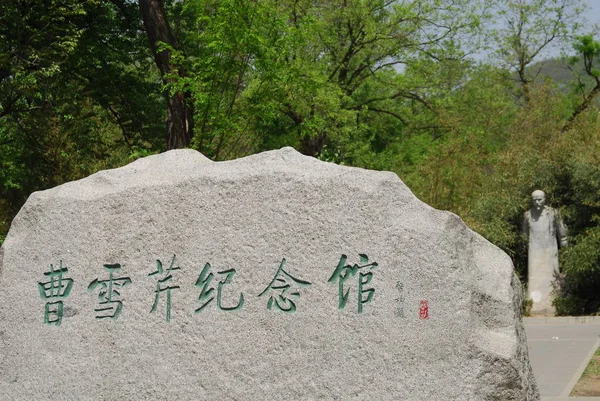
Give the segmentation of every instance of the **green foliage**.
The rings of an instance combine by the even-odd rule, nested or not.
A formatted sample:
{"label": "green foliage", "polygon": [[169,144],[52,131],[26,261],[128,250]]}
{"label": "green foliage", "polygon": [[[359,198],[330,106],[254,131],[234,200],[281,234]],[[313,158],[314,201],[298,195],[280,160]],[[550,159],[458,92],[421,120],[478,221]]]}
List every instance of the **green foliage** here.
{"label": "green foliage", "polygon": [[[481,5],[475,1],[429,2],[415,1],[386,3],[374,0],[353,0],[342,4],[305,1],[278,1],[250,2],[239,0],[194,0],[172,9],[185,51],[178,54],[174,61],[187,71],[187,76],[172,84],[173,91],[187,89],[194,94],[195,122],[194,147],[213,159],[225,159],[285,145],[294,146],[306,154],[319,155],[324,146],[337,152],[345,162],[361,165],[372,165],[383,148],[392,145],[407,130],[419,133],[438,129],[429,123],[436,112],[436,102],[464,78],[462,67],[469,64],[460,58],[465,54],[456,38],[476,32],[480,17],[472,11]],[[401,73],[393,67],[403,65],[406,72]]]}
{"label": "green foliage", "polygon": [[[502,76],[496,69],[484,66],[467,69],[469,79],[457,89],[447,93],[443,101],[439,101],[440,108],[439,125],[445,129],[438,131],[414,171],[397,171],[424,201],[434,205],[439,208],[451,210],[468,219],[470,212],[484,190],[484,185],[495,172],[497,154],[506,144],[508,140],[507,127],[518,110],[509,93],[501,83]],[[471,225],[475,222],[467,220]]]}
{"label": "green foliage", "polygon": [[522,315],[525,316],[530,316],[531,314],[531,310],[533,306],[533,300],[524,298],[523,300],[522,309]]}
{"label": "green foliage", "polygon": [[600,283],[600,256],[598,250],[600,246],[600,227],[596,226],[587,229],[583,232],[572,238],[572,245],[561,254],[561,262],[562,270],[565,274],[565,281],[557,307],[560,306],[559,311],[563,314],[577,315],[595,313],[600,312],[600,298],[597,294]]}
{"label": "green foliage", "polygon": [[598,145],[594,144],[591,149],[578,155],[574,160],[567,164],[565,181],[573,192],[562,194],[568,205],[565,211],[570,221],[570,227],[574,235],[571,240],[571,245],[561,253],[561,262],[562,270],[565,275],[564,284],[558,300],[557,307],[562,314],[587,314],[600,312],[600,297],[597,290],[600,283],[600,167],[597,154],[589,154],[590,150],[598,152]]}
{"label": "green foliage", "polygon": [[587,34],[576,38],[577,41],[575,42],[574,47],[577,52],[582,55],[585,60],[592,60],[600,55],[600,43],[594,40],[593,35]]}
{"label": "green foliage", "polygon": [[565,48],[570,41],[581,29],[586,5],[582,0],[502,0],[496,3],[498,19],[498,24],[492,24],[490,35],[496,45],[492,50],[496,57],[503,66],[514,73],[519,85],[518,93],[526,103],[530,101],[530,86],[541,71],[542,65],[536,62],[544,58],[549,51],[561,48]]}
{"label": "green foliage", "polygon": [[522,278],[526,277],[527,245],[519,231],[522,213],[529,208],[530,193],[536,189],[543,189],[547,195],[548,203],[560,208],[570,232],[571,246],[560,252],[560,263],[564,277],[556,303],[557,311],[562,314],[594,313],[600,309],[600,297],[597,293],[599,261],[597,234],[599,229],[600,165],[598,157],[600,142],[598,120],[592,113],[587,120],[580,120],[578,126],[567,134],[560,129],[565,117],[565,97],[550,89],[542,89],[532,94],[532,104],[516,116],[514,122],[507,127],[509,137],[506,146],[498,153],[493,172],[484,183],[474,208],[463,216],[478,231],[512,256],[519,274]]}
{"label": "green foliage", "polygon": [[593,378],[597,378],[600,374],[600,348],[595,351],[593,356],[588,365],[582,374],[580,379]]}
{"label": "green foliage", "polygon": [[98,170],[123,164],[134,148],[152,148],[159,137],[163,143],[161,115],[163,107],[156,76],[147,72],[148,56],[137,21],[136,4],[90,0],[81,2],[63,1],[35,1],[7,0],[0,5],[0,82],[0,216],[0,232],[5,233],[11,220],[30,193],[88,175]]}

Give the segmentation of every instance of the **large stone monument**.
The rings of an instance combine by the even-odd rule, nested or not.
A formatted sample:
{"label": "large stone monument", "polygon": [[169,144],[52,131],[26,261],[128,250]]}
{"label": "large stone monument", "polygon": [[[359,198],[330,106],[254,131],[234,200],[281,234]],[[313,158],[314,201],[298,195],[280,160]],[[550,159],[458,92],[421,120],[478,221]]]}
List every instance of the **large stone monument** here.
{"label": "large stone monument", "polygon": [[430,400],[540,400],[530,365],[521,315],[521,288],[508,256],[466,227],[456,215],[434,209],[418,200],[395,174],[328,164],[286,148],[233,161],[212,162],[193,150],[172,151],[31,195],[15,220],[0,252],[0,269],[0,400]]}
{"label": "large stone monument", "polygon": [[553,298],[553,288],[552,284],[559,272],[558,257],[558,249],[567,245],[567,232],[558,211],[545,205],[545,195],[543,191],[537,190],[532,193],[532,208],[524,214],[522,231],[528,238],[528,296],[533,302],[531,315],[554,315],[555,309],[552,304]]}

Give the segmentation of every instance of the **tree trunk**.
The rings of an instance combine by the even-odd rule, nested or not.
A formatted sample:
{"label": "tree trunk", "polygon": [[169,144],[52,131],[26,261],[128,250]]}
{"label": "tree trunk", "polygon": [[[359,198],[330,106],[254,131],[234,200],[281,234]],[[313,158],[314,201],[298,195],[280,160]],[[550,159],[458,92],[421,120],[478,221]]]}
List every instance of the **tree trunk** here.
{"label": "tree trunk", "polygon": [[587,109],[595,98],[600,92],[600,79],[596,78],[596,84],[594,88],[586,95],[583,101],[572,114],[568,119],[564,125],[561,130],[563,133],[568,131],[571,129],[576,118]]}
{"label": "tree trunk", "polygon": [[[171,50],[158,51],[158,43],[162,42],[177,50],[177,42],[171,31],[165,12],[163,0],[139,0],[139,6],[143,20],[145,30],[149,40],[149,44],[157,66],[165,83],[172,82],[172,78],[166,78],[171,74],[176,73],[180,76],[184,76],[184,72],[181,68],[175,69],[171,62]],[[167,150],[186,147],[190,143],[193,133],[193,110],[189,93],[179,92],[173,95],[165,93],[167,100],[167,118],[166,122],[167,132]]]}

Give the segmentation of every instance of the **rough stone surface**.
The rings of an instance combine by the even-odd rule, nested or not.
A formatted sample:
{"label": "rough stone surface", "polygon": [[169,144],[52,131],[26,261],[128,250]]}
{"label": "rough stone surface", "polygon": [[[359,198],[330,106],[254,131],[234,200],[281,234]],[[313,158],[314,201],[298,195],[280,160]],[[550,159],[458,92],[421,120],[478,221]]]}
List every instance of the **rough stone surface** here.
{"label": "rough stone surface", "polygon": [[[214,163],[192,150],[171,151],[32,195],[14,221],[0,254],[0,400],[459,400],[540,400],[530,365],[521,315],[521,287],[508,256],[466,227],[456,215],[434,209],[418,200],[395,174],[338,166],[303,156],[289,147],[232,161]],[[73,279],[69,296],[51,299],[39,285],[49,281],[50,263],[57,270],[63,264],[62,289]],[[131,284],[113,288],[111,303],[102,303],[99,281],[109,279],[108,265],[121,264],[120,271],[113,270],[113,283],[128,277]],[[353,277],[349,269],[341,269],[347,302],[340,310],[339,277],[334,274],[343,254],[347,255],[346,265],[363,265]],[[97,318],[102,305],[116,307],[118,299],[122,307],[117,319]],[[62,324],[43,323],[57,319],[55,303],[46,317],[46,303],[63,301]],[[203,292],[201,273],[208,262],[214,276]],[[217,297],[221,282],[221,308],[234,308],[244,295],[243,307],[229,311],[220,309]],[[171,291],[171,320],[166,322],[167,294]],[[220,272],[236,269],[228,283]],[[360,279],[362,283],[362,313],[358,313]],[[285,270],[281,281],[273,280],[280,266]],[[288,283],[287,301],[277,297]],[[296,312],[282,312],[275,301],[285,310],[295,303]],[[369,261],[360,260],[359,254],[367,254]],[[194,312],[212,298],[202,311]]]}

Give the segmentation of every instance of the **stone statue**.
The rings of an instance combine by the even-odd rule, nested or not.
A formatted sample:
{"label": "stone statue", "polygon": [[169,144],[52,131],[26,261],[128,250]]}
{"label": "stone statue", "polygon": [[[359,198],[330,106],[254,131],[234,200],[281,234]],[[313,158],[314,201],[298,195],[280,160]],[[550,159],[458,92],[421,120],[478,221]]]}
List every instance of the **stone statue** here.
{"label": "stone statue", "polygon": [[524,214],[522,233],[529,238],[528,255],[528,296],[534,302],[531,311],[531,315],[554,315],[555,310],[552,304],[553,297],[552,292],[553,288],[552,283],[558,272],[558,249],[567,245],[567,231],[557,210],[545,205],[545,195],[543,191],[537,190],[532,193],[532,208]]}

